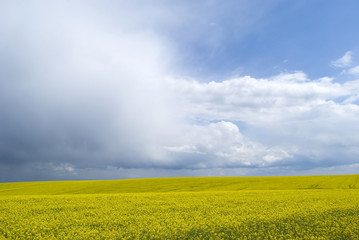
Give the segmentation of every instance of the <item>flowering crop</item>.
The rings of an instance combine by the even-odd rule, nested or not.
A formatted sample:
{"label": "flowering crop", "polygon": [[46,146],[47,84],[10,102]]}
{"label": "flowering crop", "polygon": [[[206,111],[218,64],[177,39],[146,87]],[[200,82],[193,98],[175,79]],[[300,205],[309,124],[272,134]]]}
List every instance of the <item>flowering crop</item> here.
{"label": "flowering crop", "polygon": [[311,189],[359,189],[359,175],[337,175],[335,176],[298,176],[276,177],[191,177],[169,178],[132,179],[92,181],[64,181],[42,182],[3,183],[0,183],[0,196],[9,195],[51,195],[74,194],[89,194],[130,193],[159,192],[190,192],[213,191],[228,191],[251,190],[288,190]]}
{"label": "flowering crop", "polygon": [[0,239],[359,239],[359,189],[334,189],[320,190],[262,190],[228,191],[186,192],[146,193],[74,194],[60,195],[0,195]]}

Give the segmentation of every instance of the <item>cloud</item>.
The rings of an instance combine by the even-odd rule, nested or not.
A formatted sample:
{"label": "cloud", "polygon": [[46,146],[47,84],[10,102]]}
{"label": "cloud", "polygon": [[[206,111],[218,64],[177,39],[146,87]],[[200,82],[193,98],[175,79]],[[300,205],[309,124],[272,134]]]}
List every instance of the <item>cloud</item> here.
{"label": "cloud", "polygon": [[349,67],[351,66],[353,62],[352,57],[352,53],[351,51],[347,51],[344,55],[344,56],[336,60],[331,62],[331,66],[340,68],[344,68]]}
{"label": "cloud", "polygon": [[333,100],[341,98],[347,99],[355,93],[356,89],[354,85],[334,83],[331,78],[323,78],[313,81],[308,79],[304,73],[300,72],[281,74],[272,78],[262,79],[256,79],[248,76],[226,80],[221,82],[217,82],[201,83],[195,80],[179,79],[169,79],[168,84],[181,99],[182,103],[186,105],[186,114],[212,120],[225,119],[233,121],[241,121],[256,125],[264,125],[281,121],[287,121],[307,114],[316,107],[321,107],[332,103]]}
{"label": "cloud", "polygon": [[344,73],[352,75],[357,76],[359,75],[359,65],[354,67],[344,71]]}
{"label": "cloud", "polygon": [[[358,157],[359,131],[358,81],[339,82],[331,78],[309,79],[304,72],[283,73],[269,78],[238,77],[220,81],[207,82],[184,77],[176,77],[178,69],[175,65],[182,56],[169,37],[183,34],[189,24],[182,15],[174,12],[185,13],[187,8],[171,8],[160,1],[154,6],[146,4],[83,3],[48,3],[43,0],[20,5],[13,3],[1,3],[0,16],[0,181],[15,181],[67,179],[100,179],[134,177],[217,175],[256,175],[281,174],[306,169],[313,172],[315,168],[327,169],[336,166],[356,166]],[[351,52],[347,52],[338,65],[345,66],[351,62]],[[177,33],[163,34],[172,26],[182,30]],[[205,30],[191,40],[181,39],[188,43],[206,35]],[[214,48],[223,42],[215,38],[210,45]],[[199,22],[191,31],[202,28]]]}

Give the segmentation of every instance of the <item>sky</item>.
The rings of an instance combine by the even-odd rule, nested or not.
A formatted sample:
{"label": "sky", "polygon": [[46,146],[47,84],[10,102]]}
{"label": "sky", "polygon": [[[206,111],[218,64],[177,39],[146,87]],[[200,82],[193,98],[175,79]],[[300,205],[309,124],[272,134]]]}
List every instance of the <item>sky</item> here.
{"label": "sky", "polygon": [[359,34],[357,30],[359,2],[355,0],[338,1],[310,0],[233,0],[167,1],[163,0],[45,1],[2,0],[0,4],[0,182],[27,181],[203,176],[267,176],[345,174],[357,174],[359,170]]}

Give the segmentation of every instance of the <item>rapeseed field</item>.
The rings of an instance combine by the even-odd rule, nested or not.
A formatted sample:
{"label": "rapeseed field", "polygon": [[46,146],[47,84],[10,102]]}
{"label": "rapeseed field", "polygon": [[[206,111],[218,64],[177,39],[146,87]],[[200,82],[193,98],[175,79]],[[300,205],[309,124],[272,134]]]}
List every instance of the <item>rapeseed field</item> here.
{"label": "rapeseed field", "polygon": [[178,178],[101,181],[37,182],[29,183],[0,183],[0,239],[359,239],[359,175],[349,175],[347,176],[334,176],[243,178]]}

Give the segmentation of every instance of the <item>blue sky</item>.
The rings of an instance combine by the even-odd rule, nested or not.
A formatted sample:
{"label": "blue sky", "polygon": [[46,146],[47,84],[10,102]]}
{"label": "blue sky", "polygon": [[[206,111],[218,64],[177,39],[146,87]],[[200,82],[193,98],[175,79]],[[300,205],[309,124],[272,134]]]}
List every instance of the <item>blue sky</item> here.
{"label": "blue sky", "polygon": [[333,174],[351,174],[359,171],[359,60],[359,34],[357,30],[359,3],[355,1],[286,1],[282,0],[254,1],[218,1],[214,0],[192,1],[62,1],[51,2],[38,0],[33,2],[1,1],[0,6],[0,181],[20,181],[86,179],[105,179],[180,176],[247,176]]}
{"label": "blue sky", "polygon": [[[189,22],[185,29],[175,29],[174,37],[180,40],[175,43],[188,57],[184,64],[186,69],[199,76],[205,76],[221,78],[231,73],[244,75],[248,74],[255,77],[264,77],[276,74],[281,71],[289,71],[300,70],[304,71],[312,78],[318,78],[324,75],[334,75],[339,72],[329,66],[329,62],[333,59],[338,58],[345,52],[350,50],[356,53],[359,35],[355,30],[359,17],[357,13],[358,5],[357,1],[348,1],[341,3],[334,1],[268,1],[264,3],[259,1],[227,1],[223,7],[220,1],[213,1],[212,5],[200,10],[210,12],[204,16],[206,21],[193,26]],[[188,29],[195,32],[197,28],[201,28],[200,33],[193,37],[183,37]],[[199,19],[203,18],[200,12]],[[212,43],[210,39],[215,39]]]}

